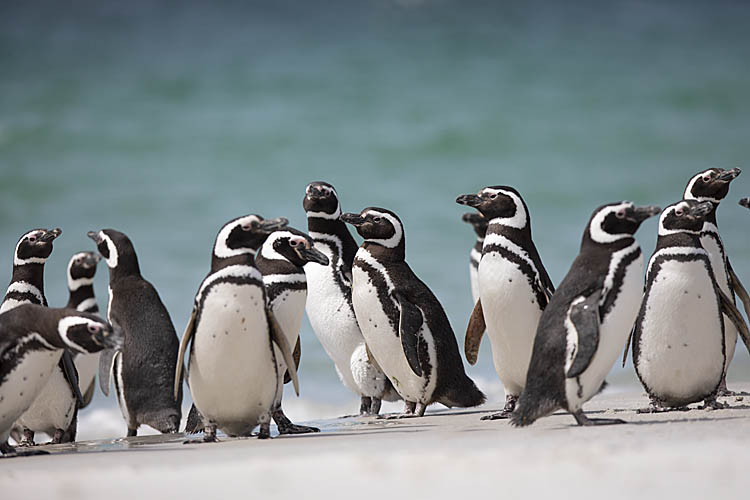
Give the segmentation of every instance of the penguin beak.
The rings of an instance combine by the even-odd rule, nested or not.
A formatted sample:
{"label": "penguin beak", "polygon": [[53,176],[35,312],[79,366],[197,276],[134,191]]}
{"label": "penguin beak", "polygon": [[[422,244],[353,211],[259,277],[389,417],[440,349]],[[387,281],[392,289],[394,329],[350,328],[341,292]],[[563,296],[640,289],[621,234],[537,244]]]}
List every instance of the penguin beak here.
{"label": "penguin beak", "polygon": [[56,228],[50,231],[46,231],[39,239],[43,242],[50,242],[57,238],[57,237],[61,235],[62,231],[60,228]]}
{"label": "penguin beak", "polygon": [[473,212],[475,213],[464,213],[462,216],[462,220],[467,223],[474,225],[480,224],[486,221],[485,220],[484,216],[479,213]]}
{"label": "penguin beak", "polygon": [[650,206],[641,206],[632,208],[631,212],[628,217],[629,219],[633,220],[638,223],[640,223],[653,216],[657,215],[661,212],[661,208],[657,206],[654,205]]}
{"label": "penguin beak", "polygon": [[750,209],[750,198],[746,197],[743,198],[739,200],[739,205],[744,207]]}
{"label": "penguin beak", "polygon": [[275,231],[285,228],[289,223],[288,219],[283,217],[279,217],[274,219],[266,219],[260,222],[260,230],[264,232],[269,234]]}
{"label": "penguin beak", "polygon": [[319,187],[313,184],[309,184],[307,190],[307,197],[312,200],[323,197],[327,193]]}
{"label": "penguin beak", "polygon": [[706,201],[708,202],[702,202],[692,206],[690,209],[690,216],[697,218],[702,218],[709,214],[713,210],[714,206],[713,206],[712,202]]}
{"label": "penguin beak", "polygon": [[358,214],[350,213],[344,213],[338,218],[342,221],[357,227],[365,223],[366,219]]}
{"label": "penguin beak", "polygon": [[101,244],[102,239],[100,236],[98,231],[89,231],[87,234],[88,237],[94,241],[97,246],[100,242]]}
{"label": "penguin beak", "polygon": [[100,330],[99,334],[100,336],[97,340],[107,349],[111,349],[118,350],[122,349],[124,341],[124,330],[119,325],[113,324],[115,325],[107,325],[107,328]]}
{"label": "penguin beak", "polygon": [[323,253],[318,250],[314,248],[298,248],[298,253],[301,258],[307,262],[312,262],[317,263],[321,265],[327,266],[329,263],[329,259]]}
{"label": "penguin beak", "polygon": [[85,258],[83,262],[84,268],[88,269],[96,267],[98,263],[101,259],[101,256],[97,253],[89,253]]}
{"label": "penguin beak", "polygon": [[482,202],[482,198],[475,194],[466,194],[460,196],[456,198],[456,203],[469,206],[475,208],[479,206]]}
{"label": "penguin beak", "polygon": [[736,168],[731,169],[723,171],[716,179],[722,182],[730,182],[740,175],[742,169]]}

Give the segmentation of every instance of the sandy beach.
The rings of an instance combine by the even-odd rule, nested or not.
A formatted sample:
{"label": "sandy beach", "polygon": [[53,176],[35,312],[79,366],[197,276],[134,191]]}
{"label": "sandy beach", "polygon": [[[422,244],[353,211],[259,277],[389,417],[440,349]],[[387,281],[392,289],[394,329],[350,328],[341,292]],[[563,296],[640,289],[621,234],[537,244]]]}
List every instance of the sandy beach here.
{"label": "sandy beach", "polygon": [[[634,412],[648,403],[642,392],[617,392],[616,387],[595,398],[585,407],[592,416],[615,416],[626,420],[629,425],[577,428],[572,417],[560,412],[524,429],[511,428],[506,421],[479,421],[480,415],[497,408],[493,405],[470,411],[434,409],[421,419],[379,420],[372,418],[337,419],[314,422],[324,430],[320,434],[278,437],[267,441],[225,438],[218,444],[182,445],[183,436],[147,436],[111,441],[80,442],[75,453],[60,446],[45,446],[51,455],[0,460],[0,488],[4,499],[25,498],[181,498],[321,498],[336,499],[396,497],[427,498],[457,498],[463,495],[485,495],[491,498],[537,498],[541,495],[587,498],[744,498],[750,493],[746,472],[750,451],[750,397],[721,398],[731,409],[642,414]],[[734,388],[750,392],[750,384],[732,384]]]}

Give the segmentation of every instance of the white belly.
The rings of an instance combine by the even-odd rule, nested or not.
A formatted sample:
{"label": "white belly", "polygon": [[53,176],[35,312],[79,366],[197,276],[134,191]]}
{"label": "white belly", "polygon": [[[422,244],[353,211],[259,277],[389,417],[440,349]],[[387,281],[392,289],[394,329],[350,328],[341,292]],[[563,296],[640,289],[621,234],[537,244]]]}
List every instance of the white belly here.
{"label": "white belly", "polygon": [[479,286],[487,332],[491,344],[495,368],[507,394],[519,395],[525,385],[527,371],[531,357],[537,325],[542,311],[537,301],[536,296],[527,278],[516,265],[494,253],[490,253],[482,257],[479,268]]}
{"label": "white belly", "polygon": [[82,393],[85,393],[89,386],[93,383],[98,370],[100,353],[95,353],[91,354],[81,354],[77,355],[74,361],[79,377],[79,386]]}
{"label": "white belly", "polygon": [[[284,292],[277,296],[271,305],[272,310],[289,344],[290,349],[293,351],[297,342],[302,319],[304,314],[306,297],[306,291],[302,290],[291,290]],[[280,401],[283,388],[283,378],[287,367],[280,349],[274,344],[276,362],[277,364],[277,373],[279,380],[279,386],[278,401]]]}
{"label": "white belly", "polygon": [[28,351],[17,367],[8,376],[0,387],[0,433],[7,433],[14,423],[23,413],[29,409],[45,387],[62,354],[62,350],[49,351],[45,350]]}
{"label": "white belly", "polygon": [[29,408],[18,421],[18,425],[36,432],[44,432],[51,436],[54,435],[56,429],[66,430],[71,423],[75,413],[76,399],[60,367],[56,366],[49,377],[47,383]]}
{"label": "white belly", "polygon": [[205,299],[202,312],[195,332],[189,367],[189,385],[195,405],[204,417],[229,435],[248,435],[260,420],[267,417],[278,391],[278,382],[274,357],[272,353],[262,290],[256,286],[223,283],[212,287]]}
{"label": "white belly", "polygon": [[[729,290],[729,286],[726,267],[723,256],[715,239],[708,237],[701,237],[701,243],[709,254],[709,258],[716,281],[722,291],[734,302],[734,292]],[[734,325],[726,315],[724,317],[724,325],[726,353],[725,371],[729,365],[733,358],[737,341],[738,333]]]}
{"label": "white belly", "polygon": [[568,402],[568,409],[572,412],[577,411],[587,401],[596,394],[617,360],[621,357],[636,319],[643,294],[643,259],[641,255],[628,266],[621,289],[613,307],[603,320],[600,326],[598,348],[586,370],[577,379],[566,379],[566,398]]}
{"label": "white belly", "polygon": [[636,367],[639,376],[654,395],[672,407],[700,400],[714,390],[722,377],[724,366],[721,326],[716,295],[703,262],[698,261],[682,263],[668,261],[663,264],[656,281],[651,287],[642,326],[640,342],[640,354]]}

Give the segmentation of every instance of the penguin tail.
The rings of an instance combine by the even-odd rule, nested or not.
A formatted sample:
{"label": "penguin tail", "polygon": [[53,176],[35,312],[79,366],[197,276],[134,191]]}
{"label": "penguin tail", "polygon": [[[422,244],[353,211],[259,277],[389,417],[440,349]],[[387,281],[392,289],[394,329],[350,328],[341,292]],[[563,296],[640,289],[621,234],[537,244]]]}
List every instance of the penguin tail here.
{"label": "penguin tail", "polygon": [[467,375],[466,382],[457,387],[449,389],[443,397],[439,399],[440,403],[448,407],[460,407],[465,408],[478,406],[483,404],[486,400],[486,396]]}
{"label": "penguin tail", "polygon": [[522,393],[510,418],[510,423],[515,427],[525,427],[531,425],[538,419],[552,413],[561,407],[560,405],[553,401],[545,398],[539,401],[531,401],[531,397],[524,393]]}

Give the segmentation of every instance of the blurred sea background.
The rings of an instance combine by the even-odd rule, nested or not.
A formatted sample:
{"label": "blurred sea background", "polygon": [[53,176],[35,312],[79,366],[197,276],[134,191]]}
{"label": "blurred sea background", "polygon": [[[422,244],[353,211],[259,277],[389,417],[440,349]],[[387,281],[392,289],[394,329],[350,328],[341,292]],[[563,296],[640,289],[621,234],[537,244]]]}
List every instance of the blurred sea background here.
{"label": "blurred sea background", "polygon": [[[0,3],[0,264],[0,280],[10,280],[13,249],[19,236],[32,227],[63,228],[46,269],[46,296],[53,307],[67,303],[65,269],[72,252],[94,248],[85,232],[106,227],[121,229],[133,239],[144,276],[157,287],[181,336],[189,315],[195,291],[208,270],[214,235],[225,221],[246,213],[288,217],[295,228],[307,229],[301,203],[306,183],[324,179],[337,187],[345,212],[373,205],[396,210],[406,226],[407,261],[443,302],[461,345],[471,306],[467,259],[475,233],[459,219],[466,208],[454,204],[455,197],[490,185],[509,184],[521,191],[532,213],[534,239],[553,281],[559,283],[577,253],[582,231],[595,206],[623,199],[664,206],[679,199],[689,176],[710,166],[746,168],[750,146],[750,4],[743,2],[483,2],[471,0],[342,0],[311,2],[282,0],[273,2],[11,1]],[[287,390],[285,406],[292,419],[309,421],[357,411],[359,401],[340,384],[333,368],[306,321],[302,330],[301,398]],[[750,285],[749,213],[736,202],[750,193],[750,171],[737,179],[719,211],[719,226],[737,274]],[[97,393],[92,407],[81,413],[79,438],[123,436],[126,431],[114,398]],[[497,406],[504,397],[485,339],[477,366],[466,368]],[[630,360],[626,368],[614,367],[610,390],[639,387]],[[750,358],[740,344],[728,381],[750,380]],[[656,220],[649,220],[637,234],[647,259],[655,246]],[[108,271],[102,262],[95,284],[101,310],[106,310]]]}

